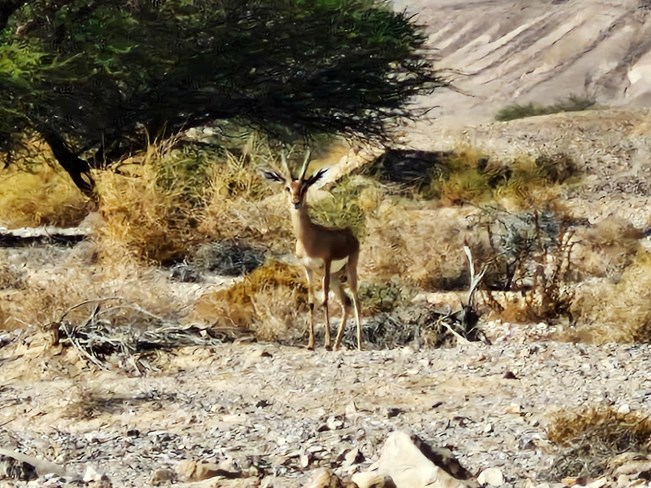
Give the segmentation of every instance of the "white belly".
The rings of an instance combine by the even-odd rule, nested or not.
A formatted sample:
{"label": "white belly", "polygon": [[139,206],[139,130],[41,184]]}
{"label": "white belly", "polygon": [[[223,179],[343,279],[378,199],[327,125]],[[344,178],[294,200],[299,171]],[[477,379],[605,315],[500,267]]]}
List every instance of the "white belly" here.
{"label": "white belly", "polygon": [[339,260],[333,261],[332,260],[330,268],[331,273],[335,273],[339,271],[347,264],[348,260],[348,258],[347,258]]}
{"label": "white belly", "polygon": [[[301,260],[302,264],[306,267],[314,270],[319,269],[323,267],[323,260],[306,257]],[[330,267],[330,273],[332,274],[337,272],[341,270],[345,266],[348,261],[348,258],[344,258],[344,259],[332,261]]]}

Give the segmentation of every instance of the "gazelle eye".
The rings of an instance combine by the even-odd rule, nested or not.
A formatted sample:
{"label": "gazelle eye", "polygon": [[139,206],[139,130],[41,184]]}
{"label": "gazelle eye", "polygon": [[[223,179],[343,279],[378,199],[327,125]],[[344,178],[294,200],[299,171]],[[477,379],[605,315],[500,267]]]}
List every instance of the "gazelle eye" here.
{"label": "gazelle eye", "polygon": [[290,192],[290,190],[287,186],[285,189],[286,192]]}

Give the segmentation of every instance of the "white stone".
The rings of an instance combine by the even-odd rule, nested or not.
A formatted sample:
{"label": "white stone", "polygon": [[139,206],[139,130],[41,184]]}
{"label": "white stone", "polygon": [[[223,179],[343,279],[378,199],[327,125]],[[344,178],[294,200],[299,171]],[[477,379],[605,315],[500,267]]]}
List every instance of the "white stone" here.
{"label": "white stone", "polygon": [[502,472],[499,468],[493,467],[482,471],[478,477],[478,481],[481,485],[496,486],[500,486],[504,484],[504,478]]}

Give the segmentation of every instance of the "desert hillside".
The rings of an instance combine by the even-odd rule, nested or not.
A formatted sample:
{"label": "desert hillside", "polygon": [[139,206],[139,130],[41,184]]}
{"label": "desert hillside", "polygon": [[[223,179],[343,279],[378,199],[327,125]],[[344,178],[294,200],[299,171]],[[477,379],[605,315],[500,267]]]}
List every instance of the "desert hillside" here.
{"label": "desert hillside", "polygon": [[438,51],[440,67],[449,70],[458,92],[441,92],[426,101],[439,106],[435,116],[444,120],[461,120],[466,123],[490,119],[498,109],[509,103],[537,102],[547,104],[572,94],[594,97],[598,103],[608,106],[633,107],[648,106],[651,102],[651,8],[646,0],[622,0],[604,1],[582,0],[469,0],[396,0],[396,6],[417,14],[418,20],[429,27],[431,45]]}

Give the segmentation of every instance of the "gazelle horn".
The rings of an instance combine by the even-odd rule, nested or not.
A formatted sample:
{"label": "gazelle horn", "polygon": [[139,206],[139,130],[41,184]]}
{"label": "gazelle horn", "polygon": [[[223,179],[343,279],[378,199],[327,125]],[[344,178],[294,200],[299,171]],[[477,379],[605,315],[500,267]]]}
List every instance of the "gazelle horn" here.
{"label": "gazelle horn", "polygon": [[308,146],[303,164],[300,174],[299,178],[299,182],[303,180],[307,171],[307,169],[309,165],[311,154],[311,148],[312,147]]}
{"label": "gazelle horn", "polygon": [[285,176],[289,178],[290,182],[293,178],[291,170],[288,164],[285,145],[284,144],[281,148],[281,159],[283,170],[286,174]]}

